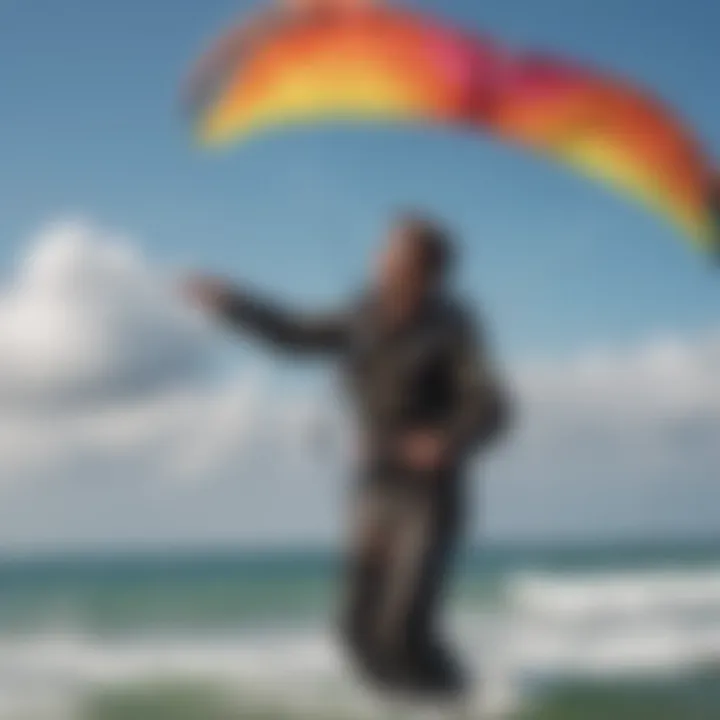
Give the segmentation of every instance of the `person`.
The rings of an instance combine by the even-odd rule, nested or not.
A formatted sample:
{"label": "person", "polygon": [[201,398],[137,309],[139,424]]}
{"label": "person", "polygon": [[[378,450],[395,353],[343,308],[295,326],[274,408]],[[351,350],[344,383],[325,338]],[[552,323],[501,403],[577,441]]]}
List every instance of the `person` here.
{"label": "person", "polygon": [[441,699],[460,696],[467,687],[461,666],[442,641],[439,618],[451,563],[464,525],[464,476],[472,454],[488,445],[508,424],[508,400],[476,322],[455,296],[451,280],[455,250],[450,233],[437,222],[413,212],[393,222],[368,290],[345,308],[325,314],[304,314],[278,307],[272,302],[217,278],[199,276],[190,279],[187,289],[193,300],[228,323],[286,351],[331,356],[339,362],[357,417],[361,443],[360,480],[353,493],[353,526],[342,634],[352,659],[365,678],[382,689]]}

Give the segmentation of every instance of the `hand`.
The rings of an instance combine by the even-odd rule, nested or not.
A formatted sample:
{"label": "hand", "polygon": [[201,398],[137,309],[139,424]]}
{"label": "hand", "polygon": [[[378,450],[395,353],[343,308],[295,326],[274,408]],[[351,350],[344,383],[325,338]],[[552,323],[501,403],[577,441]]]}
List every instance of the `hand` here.
{"label": "hand", "polygon": [[228,282],[216,277],[200,275],[190,275],[181,282],[180,288],[182,295],[194,304],[205,310],[216,311],[223,305],[224,300],[230,292],[230,286]]}
{"label": "hand", "polygon": [[447,452],[447,445],[441,433],[430,431],[417,431],[407,434],[400,442],[400,459],[402,463],[412,470],[425,472],[438,470],[446,460]]}

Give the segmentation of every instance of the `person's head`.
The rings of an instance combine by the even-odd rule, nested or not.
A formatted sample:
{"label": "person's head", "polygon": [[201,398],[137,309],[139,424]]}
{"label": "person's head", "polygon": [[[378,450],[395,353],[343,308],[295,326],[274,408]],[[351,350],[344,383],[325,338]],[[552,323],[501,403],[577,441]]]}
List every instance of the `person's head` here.
{"label": "person's head", "polygon": [[451,233],[438,222],[419,213],[412,212],[399,215],[391,224],[376,270],[376,283],[379,290],[384,295],[400,298],[405,302],[414,303],[439,290],[447,283],[453,265],[455,250]]}

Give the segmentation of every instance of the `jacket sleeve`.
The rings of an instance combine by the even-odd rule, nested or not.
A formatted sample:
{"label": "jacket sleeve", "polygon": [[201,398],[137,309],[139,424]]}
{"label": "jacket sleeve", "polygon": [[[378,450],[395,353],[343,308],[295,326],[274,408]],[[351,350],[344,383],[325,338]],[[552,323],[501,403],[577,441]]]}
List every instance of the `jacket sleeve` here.
{"label": "jacket sleeve", "polygon": [[345,346],[349,332],[350,320],[349,313],[341,312],[334,312],[322,314],[307,314],[280,307],[269,301],[239,290],[234,290],[224,294],[218,305],[219,315],[227,323],[235,328],[249,333],[279,349],[292,352],[333,353],[341,351]]}
{"label": "jacket sleeve", "polygon": [[456,403],[449,422],[448,433],[451,452],[456,456],[461,457],[483,448],[503,434],[510,424],[510,403],[508,395],[498,376],[497,370],[489,355],[484,339],[469,317],[462,315],[458,320],[455,333],[452,363],[455,388]]}

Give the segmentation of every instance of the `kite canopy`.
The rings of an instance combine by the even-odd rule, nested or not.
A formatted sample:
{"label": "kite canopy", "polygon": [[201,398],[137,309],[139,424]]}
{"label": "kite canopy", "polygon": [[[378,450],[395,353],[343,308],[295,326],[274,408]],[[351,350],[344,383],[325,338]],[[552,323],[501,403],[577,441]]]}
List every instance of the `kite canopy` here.
{"label": "kite canopy", "polygon": [[189,101],[200,141],[212,145],[248,138],[260,132],[303,123],[391,121],[445,124],[482,131],[551,157],[629,194],[669,218],[702,248],[720,257],[720,195],[715,168],[690,131],[657,100],[630,84],[559,60],[532,54],[512,54],[492,42],[446,26],[433,18],[363,0],[284,0],[228,32],[200,61],[190,84]]}

